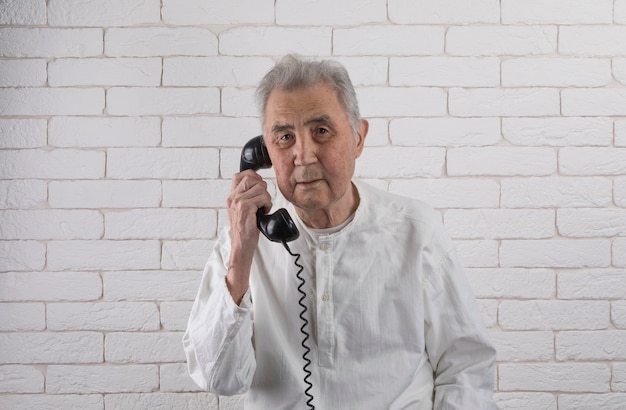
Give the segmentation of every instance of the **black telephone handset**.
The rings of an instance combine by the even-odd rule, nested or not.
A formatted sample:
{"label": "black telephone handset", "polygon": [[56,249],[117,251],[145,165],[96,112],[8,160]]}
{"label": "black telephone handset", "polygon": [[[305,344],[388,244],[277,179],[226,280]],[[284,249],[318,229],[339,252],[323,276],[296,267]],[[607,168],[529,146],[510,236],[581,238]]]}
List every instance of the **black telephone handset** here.
{"label": "black telephone handset", "polygon": [[[262,208],[259,208],[257,212],[257,225],[260,231],[270,240],[276,242],[284,243],[292,241],[299,237],[299,232],[286,209],[282,208],[271,214],[264,214]],[[263,136],[257,136],[248,141],[242,149],[240,165],[240,172],[249,169],[258,170],[262,168],[270,168],[272,165],[269,155],[263,141]]]}

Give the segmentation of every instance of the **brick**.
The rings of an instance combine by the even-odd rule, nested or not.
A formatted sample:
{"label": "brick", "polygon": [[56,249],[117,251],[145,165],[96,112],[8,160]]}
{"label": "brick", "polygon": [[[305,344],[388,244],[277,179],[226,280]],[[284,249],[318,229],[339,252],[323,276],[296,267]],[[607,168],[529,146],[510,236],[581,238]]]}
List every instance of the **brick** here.
{"label": "brick", "polygon": [[498,266],[499,251],[498,248],[498,241],[494,240],[455,240],[456,249],[463,266],[467,268],[477,268],[494,267]]}
{"label": "brick", "polygon": [[3,347],[0,351],[0,363],[11,364],[30,363],[37,364],[60,363],[92,363],[103,362],[103,334],[95,332],[49,332],[0,333],[0,339]]}
{"label": "brick", "polygon": [[427,86],[450,87],[494,87],[500,85],[500,61],[496,58],[449,57],[391,57],[389,64],[389,84],[393,86]]}
{"label": "brick", "polygon": [[[206,147],[225,146],[242,147],[252,136],[260,134],[260,123],[257,118],[247,117],[242,118],[230,117],[168,117],[163,120],[163,146],[170,147]],[[228,136],[227,140],[224,136]]]}
{"label": "brick", "polygon": [[626,52],[626,42],[616,40],[626,38],[626,27],[613,25],[589,25],[587,26],[564,26],[559,28],[559,37],[558,44],[559,54],[581,57],[602,57],[623,56]]}
{"label": "brick", "polygon": [[347,70],[354,86],[383,85],[387,85],[388,75],[388,59],[385,57],[373,56],[333,57],[333,59],[343,65]]}
{"label": "brick", "polygon": [[181,341],[183,336],[182,332],[137,333],[122,332],[124,333],[108,333],[105,338],[105,361],[111,363],[152,363],[175,362],[185,362],[186,359]]}
{"label": "brick", "polygon": [[551,238],[555,232],[554,225],[555,215],[553,210],[518,210],[496,209],[464,210],[451,209],[444,214],[445,229],[452,238],[471,239],[493,239],[516,238],[526,238],[530,239]]}
{"label": "brick", "polygon": [[626,149],[617,148],[575,147],[567,147],[559,150],[559,173],[566,175],[615,175],[626,174]]}
{"label": "brick", "polygon": [[219,154],[218,149],[210,148],[146,148],[142,149],[136,148],[113,148],[108,150],[107,167],[107,177],[117,179],[195,179],[218,178]]}
{"label": "brick", "polygon": [[274,65],[273,59],[265,57],[221,57],[177,57],[165,58],[163,62],[163,84],[167,86],[213,86],[217,87],[228,86],[255,86],[262,78],[265,72],[269,71]]}
{"label": "brick", "polygon": [[214,208],[225,207],[227,197],[230,192],[231,186],[231,180],[196,180],[192,181],[163,181],[163,207],[207,208]]}
{"label": "brick", "polygon": [[614,22],[620,24],[626,24],[626,0],[615,0],[614,9]]}
{"label": "brick", "polygon": [[438,209],[445,208],[495,208],[499,206],[500,196],[500,185],[497,181],[490,179],[484,179],[465,178],[461,179],[429,179],[391,180],[389,187],[390,192],[410,197],[421,200]]}
{"label": "brick", "polygon": [[579,0],[575,1],[561,0],[554,0],[549,2],[545,2],[538,0],[527,1],[522,4],[513,0],[503,0],[501,4],[502,23],[507,24],[558,24],[562,25],[571,24],[594,24],[611,23],[613,8],[612,0]]}
{"label": "brick", "polygon": [[44,377],[42,373],[32,366],[6,365],[0,367],[0,393],[43,393],[44,389]]}
{"label": "brick", "polygon": [[450,27],[446,33],[446,43],[445,50],[447,54],[458,56],[496,56],[500,55],[513,56],[540,55],[551,54],[557,52],[557,28],[552,26],[473,26]]}
{"label": "brick", "polygon": [[72,115],[101,115],[104,108],[104,90],[95,88],[56,89],[52,88],[7,88],[0,90],[0,115],[31,116]]}
{"label": "brick", "polygon": [[611,307],[611,319],[616,328],[621,329],[626,329],[626,301],[620,300],[622,301],[618,301],[612,302]]}
{"label": "brick", "polygon": [[626,90],[618,88],[605,88],[601,89],[564,89],[561,95],[562,101],[562,110],[564,116],[621,116],[626,115]]}
{"label": "brick", "polygon": [[550,393],[522,392],[517,393],[517,392],[508,393],[504,392],[494,392],[494,400],[500,410],[525,410],[529,409],[540,410],[557,410],[556,398],[554,394]]}
{"label": "brick", "polygon": [[509,300],[500,303],[499,310],[499,321],[501,328],[509,330],[595,330],[606,329],[609,325],[610,314],[608,301],[574,301],[552,300],[515,301]]}
{"label": "brick", "polygon": [[107,91],[107,110],[109,114],[114,115],[132,116],[153,115],[201,114],[219,112],[220,95],[218,88],[158,88],[116,87]]}
{"label": "brick", "polygon": [[160,304],[161,324],[164,329],[171,331],[182,331],[186,330],[188,320],[192,307],[193,303],[192,301],[184,302],[169,302],[165,301]]}
{"label": "brick", "polygon": [[485,326],[488,328],[491,328],[497,326],[497,319],[498,301],[493,300],[477,299],[477,305]]}
{"label": "brick", "polygon": [[0,209],[26,209],[39,206],[45,202],[47,198],[47,185],[45,181],[39,180],[2,180],[0,183]]}
{"label": "brick", "polygon": [[49,205],[53,208],[84,208],[89,209],[112,208],[135,208],[158,207],[161,200],[161,181],[134,181],[98,180],[96,181],[50,181],[49,186]]}
{"label": "brick", "polygon": [[44,146],[47,144],[46,140],[47,124],[46,120],[40,119],[0,119],[0,148],[35,148]]}
{"label": "brick", "polygon": [[161,122],[159,118],[153,117],[54,117],[50,119],[48,134],[49,145],[60,147],[131,147],[136,146],[141,147],[158,145],[161,140]]}
{"label": "brick", "polygon": [[158,366],[154,365],[103,365],[83,366],[61,365],[53,365],[48,367],[46,379],[46,392],[53,394],[66,393],[112,393],[149,392],[158,389]]}
{"label": "brick", "polygon": [[48,82],[50,86],[87,86],[91,85],[102,86],[157,86],[161,84],[161,58],[97,58],[95,59],[57,59],[48,64]]}
{"label": "brick", "polygon": [[560,111],[559,95],[556,89],[533,88],[523,89],[464,89],[456,88],[449,91],[449,110],[451,115],[463,117],[526,116],[536,116],[559,115]]}
{"label": "brick", "polygon": [[346,56],[350,55],[391,56],[389,55],[416,56],[439,55],[444,51],[444,28],[435,26],[412,26],[390,25],[371,25],[352,28],[340,28],[334,29],[332,38],[333,54]]}
{"label": "brick", "polygon": [[509,178],[502,180],[502,206],[508,208],[544,208],[551,207],[555,208],[566,207],[605,207],[611,204],[612,186],[610,179],[596,177],[533,177],[529,178]]}
{"label": "brick", "polygon": [[0,28],[0,57],[48,57],[52,58],[71,57],[91,57],[101,55],[103,50],[103,30],[99,28],[64,29],[48,28]]}
{"label": "brick", "polygon": [[[320,25],[324,26],[345,25],[361,25],[369,23],[379,23],[386,22],[387,18],[387,8],[385,3],[377,0],[364,0],[366,1],[352,0],[337,2],[332,0],[312,1],[295,3],[283,0],[278,0],[275,5],[276,21],[276,25]],[[332,13],[327,12],[332,9]]]}
{"label": "brick", "polygon": [[46,83],[46,61],[42,59],[27,59],[22,60],[0,60],[0,87],[31,87],[44,86]]}
{"label": "brick", "polygon": [[159,329],[159,317],[157,307],[154,303],[144,302],[118,302],[114,303],[102,302],[92,303],[56,303],[47,305],[47,317],[48,329],[53,330],[134,331],[151,331]]}
{"label": "brick", "polygon": [[558,401],[559,409],[584,410],[595,410],[599,409],[606,410],[622,410],[625,402],[626,402],[626,394],[618,393],[608,393],[604,394],[558,394]]}
{"label": "brick", "polygon": [[549,148],[527,148],[491,147],[471,148],[452,148],[447,151],[447,171],[449,176],[473,175],[532,176],[551,175],[556,169],[556,152]]}
{"label": "brick", "polygon": [[[428,176],[440,176],[445,162],[445,152],[443,148],[382,147],[380,148],[367,148],[363,153],[356,163],[355,176],[362,178],[374,178]],[[419,164],[419,168],[414,165]]]}
{"label": "brick", "polygon": [[557,228],[560,234],[565,237],[603,237],[626,236],[626,210],[618,209],[581,209],[561,209],[557,210]]}
{"label": "brick", "polygon": [[490,337],[497,352],[497,360],[503,362],[543,361],[548,361],[554,359],[554,334],[550,331],[539,331],[537,332],[527,331],[521,332],[491,332]]}
{"label": "brick", "polygon": [[170,270],[187,269],[201,271],[205,264],[207,256],[213,248],[214,241],[210,240],[190,240],[188,241],[165,241],[163,244],[161,266],[162,269]]}
{"label": "brick", "polygon": [[612,261],[614,266],[619,267],[626,267],[626,239],[618,238],[613,241],[612,248]]}
{"label": "brick", "polygon": [[46,410],[52,410],[62,408],[69,408],[85,410],[104,410],[104,400],[102,395],[96,394],[60,395],[34,394],[21,395],[15,394],[0,395],[0,408],[5,408],[15,410],[29,410],[33,409]]}
{"label": "brick", "polygon": [[617,120],[619,121],[615,121],[615,138],[614,140],[615,146],[624,147],[626,146],[626,120]]}
{"label": "brick", "polygon": [[17,271],[27,271],[43,269],[46,263],[46,246],[40,242],[34,241],[0,241],[0,272]]}
{"label": "brick", "polygon": [[613,74],[616,80],[626,85],[626,58],[622,58],[620,59],[613,59],[613,65],[612,63],[613,70]]}
{"label": "brick", "polygon": [[207,29],[190,27],[139,27],[137,28],[115,28],[107,29],[104,39],[105,43],[105,55],[111,57],[135,57],[192,56],[216,55],[218,51],[218,43],[216,35]]}
{"label": "brick", "polygon": [[231,4],[227,4],[218,0],[164,0],[162,10],[163,19],[165,23],[179,25],[218,24],[268,23],[274,23],[274,1],[270,0],[246,0]]}
{"label": "brick", "polygon": [[44,303],[0,303],[0,331],[16,331],[39,330],[44,330],[46,326],[45,307]]}
{"label": "brick", "polygon": [[449,0],[438,2],[432,2],[425,0],[412,1],[408,0],[391,0],[388,2],[389,18],[393,23],[402,24],[455,24],[478,23],[498,23],[500,20],[500,6],[498,1],[490,0],[481,0],[473,2],[471,5],[461,0]]}
{"label": "brick", "polygon": [[595,331],[591,332],[575,331],[558,332],[555,339],[556,355],[557,360],[564,361],[570,360],[579,361],[601,361],[626,360],[626,331],[608,330],[610,331]]}
{"label": "brick", "polygon": [[552,239],[554,240],[503,240],[500,247],[500,262],[502,267],[525,267],[529,268],[538,267],[554,268],[558,267],[565,268],[606,267],[610,264],[610,240],[592,239],[583,240]]}
{"label": "brick", "polygon": [[[356,91],[362,117],[391,117],[414,116],[420,117],[425,116],[441,116],[446,114],[446,94],[442,89],[434,88],[406,87],[370,87],[357,89]],[[386,101],[382,105],[381,101]]]}
{"label": "brick", "polygon": [[45,0],[8,0],[3,2],[3,9],[0,15],[0,24],[5,25],[42,25],[46,23],[46,4]]}
{"label": "brick", "polygon": [[558,282],[558,294],[560,299],[622,299],[626,298],[626,272],[622,270],[580,270],[564,272],[560,272]]}
{"label": "brick", "polygon": [[71,0],[55,0],[48,5],[48,24],[55,26],[120,26],[159,23],[161,19],[160,10],[160,0],[89,0],[78,3]]}
{"label": "brick", "polygon": [[501,139],[500,128],[500,121],[496,118],[449,118],[400,118],[390,120],[389,131],[392,144],[402,146],[442,146],[446,147],[459,146],[482,146],[495,145]]}
{"label": "brick", "polygon": [[235,395],[237,396],[224,397],[220,397],[219,399],[220,401],[220,405],[223,405],[226,409],[237,410],[243,409],[244,404],[245,400],[245,395]]}
{"label": "brick", "polygon": [[[121,409],[130,409],[145,410],[162,408],[165,409],[180,409],[182,408],[192,410],[218,410],[218,400],[217,396],[209,393],[152,393],[148,394],[106,394],[105,401],[106,408]],[[220,396],[219,401],[220,405],[225,401]],[[222,405],[221,408],[226,408]]]}
{"label": "brick", "polygon": [[612,81],[610,60],[570,58],[520,58],[516,59],[509,59],[502,62],[502,85],[506,87],[587,87],[605,86]]}
{"label": "brick", "polygon": [[[251,88],[241,89],[227,87],[223,87],[221,95],[221,113],[226,116],[231,117],[255,117],[259,115],[255,101],[255,89]],[[262,130],[259,126],[258,131]],[[256,134],[261,133],[257,131]]]}
{"label": "brick", "polygon": [[163,301],[194,300],[200,281],[200,275],[196,272],[172,271],[143,271],[139,272],[103,272],[104,300],[109,301],[145,301],[156,300]]}
{"label": "brick", "polygon": [[220,54],[232,56],[252,56],[281,55],[296,51],[300,54],[309,56],[326,55],[331,53],[333,34],[330,28],[324,27],[291,28],[285,27],[244,27],[231,28],[219,34],[219,48]]}
{"label": "brick", "polygon": [[201,390],[190,377],[189,374],[186,363],[173,363],[171,364],[162,364],[160,367],[160,390],[163,392],[188,392],[201,391]]}
{"label": "brick", "polygon": [[31,150],[8,150],[0,151],[0,179],[22,179],[27,178],[54,179],[74,178],[89,179],[96,179],[104,176],[104,170],[105,156],[103,152],[68,149],[59,149],[50,151],[37,149]]}
{"label": "brick", "polygon": [[[611,385],[613,391],[626,392],[626,364],[622,363],[613,363],[613,379]],[[623,394],[618,396],[623,399]],[[623,401],[619,403],[623,403]]]}
{"label": "brick", "polygon": [[9,210],[0,212],[0,239],[36,239],[40,240],[71,239],[97,239],[101,237],[104,231],[103,219],[101,213],[96,211],[54,210]]}
{"label": "brick", "polygon": [[579,118],[575,117],[567,118],[556,117],[552,118],[502,118],[502,134],[506,140],[515,145],[526,146],[607,146],[611,144],[613,129],[613,122],[607,118],[583,117]]}
{"label": "brick", "polygon": [[48,268],[52,270],[114,270],[137,269],[158,269],[160,265],[160,245],[158,241],[154,240],[141,241],[137,240],[123,241],[56,241],[47,243]]}
{"label": "brick", "polygon": [[99,299],[102,294],[102,282],[99,274],[95,272],[11,272],[0,274],[0,301],[83,301]]}
{"label": "brick", "polygon": [[609,391],[610,371],[608,365],[600,363],[553,363],[529,364],[518,363],[514,364],[499,364],[499,391],[523,391],[528,390],[535,391],[586,392],[602,393]]}
{"label": "brick", "polygon": [[198,239],[211,238],[216,236],[217,216],[215,210],[193,209],[145,209],[105,213],[105,239]]}
{"label": "brick", "polygon": [[615,178],[613,188],[614,200],[615,204],[622,207],[626,207],[626,177]]}
{"label": "brick", "polygon": [[484,269],[467,269],[466,274],[472,286],[473,291],[476,297],[483,298],[531,299],[549,299],[555,295],[555,291],[556,275],[554,271],[549,269],[522,269],[508,268]]}

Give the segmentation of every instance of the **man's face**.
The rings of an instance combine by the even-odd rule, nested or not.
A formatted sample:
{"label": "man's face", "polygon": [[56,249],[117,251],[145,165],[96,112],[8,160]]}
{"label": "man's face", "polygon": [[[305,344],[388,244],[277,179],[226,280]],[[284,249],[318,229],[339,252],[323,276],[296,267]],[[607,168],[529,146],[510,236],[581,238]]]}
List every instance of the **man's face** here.
{"label": "man's face", "polygon": [[338,218],[353,206],[351,181],[354,171],[355,161],[362,151],[367,130],[367,122],[362,120],[359,133],[354,135],[348,117],[338,99],[336,91],[325,83],[319,83],[310,87],[288,91],[276,89],[271,92],[265,110],[265,141],[275,170],[278,186],[285,198],[294,204],[299,214],[313,226],[320,212],[334,217],[328,219]]}

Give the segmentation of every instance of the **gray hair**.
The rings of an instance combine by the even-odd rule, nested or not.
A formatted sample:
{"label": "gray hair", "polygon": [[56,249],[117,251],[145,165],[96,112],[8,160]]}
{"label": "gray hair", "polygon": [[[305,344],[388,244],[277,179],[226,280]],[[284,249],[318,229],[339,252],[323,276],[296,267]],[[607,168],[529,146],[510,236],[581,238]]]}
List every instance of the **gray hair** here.
{"label": "gray hair", "polygon": [[275,89],[292,90],[309,87],[321,82],[325,83],[336,90],[339,101],[348,117],[352,129],[355,135],[358,133],[361,118],[355,91],[346,68],[338,62],[330,60],[308,61],[296,55],[290,54],[283,57],[262,79],[256,91],[256,97],[257,105],[263,126],[265,126],[265,111],[270,94]]}

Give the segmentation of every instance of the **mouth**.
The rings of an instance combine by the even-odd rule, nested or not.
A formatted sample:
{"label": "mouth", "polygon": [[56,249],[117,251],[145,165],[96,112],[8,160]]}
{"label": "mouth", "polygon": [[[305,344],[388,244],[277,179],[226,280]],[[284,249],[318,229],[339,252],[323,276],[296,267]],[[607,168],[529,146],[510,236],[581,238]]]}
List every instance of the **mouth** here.
{"label": "mouth", "polygon": [[308,189],[313,187],[322,181],[322,179],[313,179],[315,180],[301,181],[296,182],[296,185],[301,188],[304,189]]}

